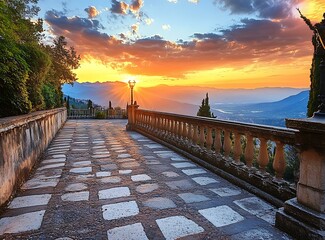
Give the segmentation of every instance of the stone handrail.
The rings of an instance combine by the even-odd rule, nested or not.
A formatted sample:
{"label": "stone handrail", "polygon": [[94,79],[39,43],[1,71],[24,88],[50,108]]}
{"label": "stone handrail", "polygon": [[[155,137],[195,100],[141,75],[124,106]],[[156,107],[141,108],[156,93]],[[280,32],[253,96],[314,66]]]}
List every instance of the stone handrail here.
{"label": "stone handrail", "polygon": [[100,109],[69,109],[68,112],[68,118],[71,119],[81,119],[92,118],[96,118],[98,113],[101,113],[102,116],[107,119],[121,119],[126,118],[127,114],[125,109],[115,110],[117,109],[98,110]]}
{"label": "stone handrail", "polygon": [[[286,167],[285,152],[285,145],[295,145],[295,136],[296,130],[290,129],[236,122],[200,117],[195,117],[136,109],[133,130],[139,130],[173,145],[195,156],[244,180],[281,200],[287,200],[295,195],[295,186],[284,180],[283,177]],[[273,162],[274,176],[267,172],[267,167],[270,163],[268,149],[268,142],[271,141],[275,147],[275,153]],[[256,163],[254,161],[255,155],[257,155]]]}
{"label": "stone handrail", "polygon": [[94,118],[95,116],[95,114],[94,109],[69,109],[68,112],[68,117],[69,119],[73,119],[90,118]]}
{"label": "stone handrail", "polygon": [[1,118],[0,121],[0,207],[6,203],[15,192],[20,185],[28,176],[31,170],[43,152],[48,146],[57,132],[63,125],[67,118],[67,112],[66,108],[59,108],[57,109],[40,111],[24,115],[11,117]]}

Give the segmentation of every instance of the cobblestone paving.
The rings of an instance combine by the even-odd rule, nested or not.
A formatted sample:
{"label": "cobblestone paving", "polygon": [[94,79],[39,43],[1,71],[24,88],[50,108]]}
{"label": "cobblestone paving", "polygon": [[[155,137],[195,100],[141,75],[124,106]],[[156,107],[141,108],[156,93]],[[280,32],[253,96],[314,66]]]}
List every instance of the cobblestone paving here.
{"label": "cobblestone paving", "polygon": [[84,120],[69,120],[50,145],[37,169],[0,217],[0,239],[125,239],[129,240],[162,239],[288,239],[291,238],[274,227],[275,215],[275,208],[257,197],[231,184],[225,180],[161,145],[137,133],[125,131],[126,121]]}

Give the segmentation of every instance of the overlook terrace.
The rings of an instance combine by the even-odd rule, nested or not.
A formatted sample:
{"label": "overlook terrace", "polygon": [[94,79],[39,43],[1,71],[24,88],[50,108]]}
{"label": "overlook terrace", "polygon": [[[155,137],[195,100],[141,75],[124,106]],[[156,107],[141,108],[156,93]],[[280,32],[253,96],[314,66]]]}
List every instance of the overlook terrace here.
{"label": "overlook terrace", "polygon": [[[18,183],[27,176],[26,172],[35,164],[25,164],[30,154],[23,145],[33,142],[27,149],[37,148],[36,144],[44,139],[50,126],[63,126],[37,163],[34,172],[15,197],[3,210],[0,221],[0,234],[7,239],[55,239],[65,237],[73,239],[172,239],[183,237],[190,239],[291,239],[290,235],[302,239],[324,239],[324,206],[324,142],[325,136],[324,120],[290,120],[287,124],[295,129],[284,129],[163,113],[141,110],[135,104],[128,107],[128,122],[120,120],[69,120],[64,124],[67,110],[61,109],[45,113],[39,117],[22,118],[1,123],[2,173],[15,171],[13,175],[1,173],[1,190],[10,189],[7,178],[12,177],[10,181]],[[300,175],[297,193],[295,184],[282,179],[286,166],[285,150],[287,145],[298,146],[300,150]],[[266,171],[269,160],[267,144],[271,140],[276,146],[273,164],[274,176]],[[9,149],[3,147],[16,142],[19,146],[9,160],[16,164],[8,164]],[[8,197],[2,200],[3,204],[8,201]]]}

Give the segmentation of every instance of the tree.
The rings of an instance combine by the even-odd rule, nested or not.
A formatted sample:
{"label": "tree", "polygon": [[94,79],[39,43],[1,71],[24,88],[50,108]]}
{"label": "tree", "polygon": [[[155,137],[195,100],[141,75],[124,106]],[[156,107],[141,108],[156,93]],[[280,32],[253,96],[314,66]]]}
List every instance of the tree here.
{"label": "tree", "polygon": [[22,46],[20,38],[16,31],[20,24],[15,18],[13,9],[8,6],[6,2],[0,1],[0,87],[1,91],[0,98],[0,103],[1,107],[0,112],[0,117],[28,113],[31,108],[31,103],[28,98],[28,93],[26,87],[26,83],[28,76],[29,67],[25,59],[25,53],[20,46]]}
{"label": "tree", "polygon": [[50,46],[45,46],[47,51],[51,57],[52,64],[47,75],[46,82],[46,87],[42,90],[48,93],[49,88],[51,88],[54,94],[46,94],[47,96],[52,98],[46,100],[49,105],[47,107],[51,108],[58,107],[62,106],[63,97],[61,85],[65,83],[71,84],[78,79],[75,73],[71,70],[77,69],[79,66],[80,56],[76,52],[73,47],[67,48],[67,43],[64,37],[60,36],[58,39],[54,40],[54,45]]}
{"label": "tree", "polygon": [[93,107],[93,102],[89,99],[87,104],[87,108],[90,109],[94,108]]}
{"label": "tree", "polygon": [[44,48],[34,43],[32,44],[25,44],[23,47],[24,51],[26,54],[25,58],[29,65],[28,78],[26,82],[26,85],[28,93],[28,97],[32,104],[32,110],[40,110],[44,109],[46,105],[45,106],[44,98],[42,90],[45,80],[50,68],[51,64],[51,60],[49,55]]}
{"label": "tree", "polygon": [[0,117],[16,115],[27,113],[34,110],[39,110],[57,107],[61,107],[63,102],[63,96],[61,86],[64,83],[72,83],[77,80],[76,74],[72,71],[79,67],[79,57],[73,47],[68,48],[65,38],[62,36],[55,40],[53,46],[43,46],[40,42],[43,36],[42,19],[32,20],[37,14],[40,9],[36,6],[37,0],[0,0],[0,93]]}
{"label": "tree", "polygon": [[212,118],[216,118],[213,113],[211,113],[209,101],[209,97],[207,92],[206,94],[206,98],[202,100],[202,103],[197,113],[197,116],[207,117]]}
{"label": "tree", "polygon": [[320,28],[325,28],[325,13],[324,15],[324,19],[319,23],[312,25],[311,21],[307,18],[301,14],[300,10],[298,9],[301,17],[305,22],[310,29],[314,34],[312,38],[312,43],[314,47],[314,52],[310,72],[310,83],[311,81],[310,88],[309,99],[307,109],[307,116],[310,117],[318,110],[319,103],[320,85],[320,70],[319,66],[322,58],[325,58],[325,50],[323,46],[322,42],[324,43],[325,38],[325,34],[318,30]]}

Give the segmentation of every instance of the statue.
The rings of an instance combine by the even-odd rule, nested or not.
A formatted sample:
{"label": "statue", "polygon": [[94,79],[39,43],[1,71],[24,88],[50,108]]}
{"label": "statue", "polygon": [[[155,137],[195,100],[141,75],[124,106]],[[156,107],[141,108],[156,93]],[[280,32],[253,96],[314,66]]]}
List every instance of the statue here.
{"label": "statue", "polygon": [[[314,34],[312,38],[312,42],[314,47],[314,54],[312,62],[310,78],[311,78],[310,92],[309,96],[308,107],[308,111],[307,115],[310,117],[318,110],[323,113],[325,113],[325,67],[324,69],[325,61],[325,12],[323,15],[323,19],[320,23],[312,24],[310,20],[303,15],[302,14],[299,9],[297,9],[301,17],[312,31]],[[320,66],[323,72],[321,81],[321,72]],[[320,100],[320,106],[318,100]]]}

